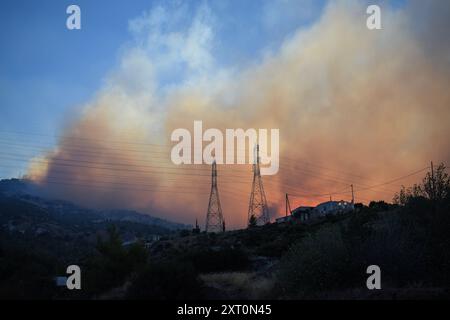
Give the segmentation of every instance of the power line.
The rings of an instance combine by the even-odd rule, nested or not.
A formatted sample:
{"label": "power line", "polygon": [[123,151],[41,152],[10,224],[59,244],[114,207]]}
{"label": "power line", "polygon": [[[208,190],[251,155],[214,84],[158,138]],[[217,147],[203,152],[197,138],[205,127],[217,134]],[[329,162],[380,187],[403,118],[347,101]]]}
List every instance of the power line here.
{"label": "power line", "polygon": [[[322,165],[314,164],[301,160],[295,160],[288,157],[281,156],[280,158],[285,159],[293,163],[297,163],[299,161],[305,163],[309,166],[320,168],[329,171],[341,172],[336,170],[328,168]],[[72,139],[81,139],[85,141],[88,140],[107,142],[115,142],[112,140],[99,139],[76,137],[69,137]],[[345,184],[353,183],[353,181],[344,181],[340,178],[328,179],[328,181]],[[144,152],[149,153],[149,151],[140,150],[118,149],[113,149],[109,145],[108,150],[112,149],[112,150],[124,151],[137,152]],[[44,134],[37,134],[21,132],[17,134],[30,135],[49,136]],[[352,173],[343,173],[349,175],[360,178],[364,178],[363,176]],[[114,141],[117,142],[131,144],[136,144],[135,142],[125,141]],[[155,146],[161,147],[166,147],[168,148],[172,146],[168,145],[159,144]],[[136,143],[139,145],[147,145],[154,146],[156,144],[140,143]],[[81,145],[84,152],[86,148],[90,149],[86,145]],[[69,149],[73,146],[63,146],[62,150],[63,149]],[[151,151],[151,153],[167,153],[165,152]],[[392,189],[386,192],[392,193]],[[313,175],[309,171],[307,174]],[[94,151],[98,153],[98,149]],[[287,168],[291,170],[291,167]],[[305,173],[308,171],[304,171]],[[325,176],[324,174],[321,175]],[[247,151],[247,149],[244,150]]]}
{"label": "power line", "polygon": [[[147,146],[169,148],[173,147],[171,145],[163,144],[157,144],[140,142],[120,140],[112,140],[93,138],[77,137],[62,135],[49,135],[37,133],[18,132],[8,132],[14,134],[37,136],[44,136],[60,138],[68,139],[72,140],[95,141],[103,142],[108,143],[115,143],[132,145]],[[300,159],[293,159],[289,157],[285,156],[280,156],[280,158],[285,159],[294,163],[302,162],[310,166],[323,169],[329,171],[333,171],[337,173],[342,173],[346,175],[364,179],[368,180],[363,176],[348,172],[340,171],[333,169],[327,167],[322,165],[317,164],[313,164]],[[237,148],[237,144],[235,147],[237,149],[244,150],[247,152],[251,152],[251,145],[247,148]],[[118,150],[126,151],[126,149],[120,149]],[[6,131],[0,131],[2,134]],[[83,149],[86,145],[82,145]],[[191,148],[191,150],[195,150],[195,148]],[[142,151],[140,150],[133,150],[136,151]],[[128,151],[133,151],[132,149]],[[164,151],[160,153],[165,153]]]}
{"label": "power line", "polygon": [[[78,159],[63,159],[53,156],[49,158],[53,161],[64,161],[81,162],[93,164],[107,165],[116,166],[127,166],[125,167],[133,166],[135,162],[149,162],[144,160],[140,160],[130,159],[133,163],[133,164],[127,163],[121,163],[117,162],[109,163],[104,161],[100,162]],[[302,173],[308,175],[315,177],[318,179],[329,181],[336,183],[347,184],[351,183],[350,181],[346,181],[335,179],[330,179],[328,175],[319,174],[302,169],[295,168],[296,173],[293,176],[291,173],[290,177],[295,176],[301,179],[302,177],[297,174],[297,171]],[[166,169],[179,169],[182,168],[178,166],[172,167],[165,167],[150,165],[139,165],[139,167],[149,168]],[[183,169],[188,170],[199,171],[203,170],[205,171],[209,169],[205,168],[198,167],[194,168],[187,168],[183,167]],[[246,170],[240,170],[239,168],[233,167],[233,171],[236,173],[245,172],[250,172]],[[15,156],[23,156],[18,154],[8,153],[7,154]],[[282,166],[281,169],[286,169],[287,167]],[[381,191],[391,193],[394,191]],[[322,176],[326,176],[328,178],[323,178]],[[289,170],[293,170],[290,167]]]}
{"label": "power line", "polygon": [[[102,170],[122,171],[127,172],[132,172],[148,174],[156,173],[157,174],[176,174],[183,175],[202,176],[206,176],[208,175],[198,173],[196,174],[182,173],[172,172],[168,172],[140,170],[125,168],[106,167],[98,166],[80,165],[76,163],[81,162],[77,160],[63,159],[50,163],[57,166],[77,167],[80,168],[86,168]],[[27,162],[29,161],[24,159],[17,156],[12,156],[6,155],[8,156],[0,156],[0,158],[7,158],[19,161],[23,161]],[[40,160],[34,160],[35,163],[48,164],[50,162]],[[154,168],[175,169],[175,170],[178,168],[154,167]],[[230,177],[234,177],[241,178],[241,176],[230,175]]]}
{"label": "power line", "polygon": [[[75,162],[75,164],[71,163],[67,163],[59,161],[52,164],[57,167],[78,167],[92,169],[106,170],[110,171],[119,172],[135,173],[156,174],[164,175],[168,174],[170,175],[193,176],[208,176],[210,175],[198,174],[200,173],[194,174],[184,173],[160,171],[153,171],[135,170],[126,168],[106,167],[93,166],[83,165],[78,164],[76,160],[67,160],[65,161]],[[333,193],[321,194],[317,195],[313,194],[304,194],[301,196],[314,197],[325,196],[337,194],[342,194],[342,192],[335,192]],[[282,184],[281,188],[282,187],[294,190],[295,188],[294,194],[289,190],[293,196],[298,191],[299,187]],[[29,162],[26,159],[14,156],[6,156],[17,161]],[[244,178],[241,176],[234,176],[227,175],[223,177],[232,178]],[[35,160],[35,162],[45,164],[49,164],[45,161]],[[268,180],[270,183],[274,183],[274,181]],[[175,168],[168,168],[171,169],[177,169]],[[370,187],[374,189],[374,186]]]}
{"label": "power line", "polygon": [[411,173],[394,179],[383,183],[365,188],[356,190],[355,192],[358,192],[366,190],[370,190],[370,189],[385,185],[391,184],[394,182],[402,180],[408,177],[410,177],[422,172],[430,168],[431,167],[426,167]]}
{"label": "power line", "polygon": [[[77,186],[89,187],[93,188],[129,190],[145,191],[154,192],[168,192],[175,191],[172,189],[168,190],[154,189],[150,189],[142,188],[141,184],[139,188],[121,188],[116,186],[132,185],[136,186],[136,184],[123,183],[119,183],[107,181],[90,181],[91,184],[81,183],[78,182],[76,183],[64,181],[59,181],[52,179],[48,179],[44,183],[55,184],[59,184]],[[313,198],[326,197],[331,195],[344,194],[348,194],[349,191],[344,192],[339,191],[337,192],[328,193],[320,194],[290,194],[291,196],[296,197],[305,198],[303,197]],[[392,183],[400,180],[417,174],[429,168],[428,166],[424,168],[391,180],[384,182],[383,185]],[[242,196],[241,195],[228,190],[223,190],[226,194],[234,196],[238,199]],[[373,188],[377,186],[372,186],[367,188],[356,190],[359,192]],[[190,192],[180,191],[174,190],[178,193],[190,193],[197,194],[194,192]],[[357,198],[369,202],[370,200],[357,196]],[[99,185],[103,183],[107,183],[108,185]],[[162,186],[167,187],[173,188],[173,186]],[[282,191],[278,191],[281,195]],[[96,185],[92,185],[93,182]],[[151,184],[146,186],[152,186]]]}
{"label": "power line", "polygon": [[[196,172],[208,169],[200,167],[195,168],[173,167],[153,166],[147,165],[139,166],[134,163],[141,160],[130,159],[134,164],[116,163],[118,162],[110,163],[81,160],[67,159],[63,159],[52,156],[50,162],[56,166],[68,165],[59,162],[74,162],[78,163],[81,162],[93,164],[108,165],[114,167],[104,167],[100,168],[91,166],[85,166],[77,165],[77,167],[90,168],[103,170],[124,171],[140,173],[144,173],[143,170],[134,170],[115,168],[121,166],[130,167],[139,167],[168,170],[185,169],[191,170]],[[328,175],[313,172],[298,168],[298,166],[292,167],[287,167],[283,165],[281,169],[295,170],[295,174],[290,174],[288,178],[297,177],[301,178],[305,174],[321,180],[334,182],[335,183],[347,184],[354,181],[344,180]],[[276,179],[280,179],[285,180],[280,184],[285,187],[295,189],[300,188],[286,183],[289,179],[285,179],[279,175],[278,175],[267,181],[274,184]],[[357,189],[358,192],[362,192],[373,189],[379,188],[388,184],[384,183],[369,186],[359,183],[355,185],[360,185],[364,188]],[[81,149],[78,149],[78,152],[82,152],[86,154],[92,146],[86,147],[84,144]],[[322,168],[326,170],[334,170],[323,166],[307,163],[308,166],[313,166],[318,168]],[[146,171],[145,173],[168,174],[172,174],[172,172],[162,172]],[[233,170],[235,174],[232,177],[243,178],[243,177],[235,175],[239,170],[234,165]],[[380,190],[375,192],[395,193],[391,190]],[[34,160],[40,163],[48,164],[50,163],[40,160]],[[111,141],[100,139],[94,139],[94,141],[106,141],[111,142]],[[63,151],[71,147],[62,146]],[[348,173],[347,174],[362,178],[364,177]],[[97,152],[93,151],[90,153],[95,155],[98,154],[98,149]],[[166,145],[156,145],[159,147],[169,147]],[[144,151],[148,153],[154,153],[157,151],[149,151]],[[93,140],[89,138],[82,138],[82,140]],[[140,145],[155,145],[153,144],[145,144],[137,143]],[[126,151],[126,149],[114,149],[120,151]],[[78,139],[81,137],[71,137],[71,139]],[[109,145],[106,149],[109,151],[111,149]],[[285,157],[280,157],[288,160],[291,158]],[[30,133],[22,133],[20,134],[30,135]],[[197,173],[195,176],[204,176]],[[331,195],[336,194],[336,192],[332,192]],[[135,151],[143,151],[141,150],[132,150]],[[399,179],[395,179],[392,183]],[[305,161],[299,160],[300,161],[306,163]],[[38,134],[41,136],[46,136],[44,135]],[[120,141],[122,144],[124,141]],[[299,171],[302,175],[300,176]]]}
{"label": "power line", "polygon": [[[421,169],[405,175],[388,181],[383,183],[368,187],[355,190],[355,193],[360,192],[365,190],[369,190],[375,188],[385,185],[392,184],[392,183],[412,176],[422,172],[430,168],[428,167],[424,167],[426,168]],[[318,196],[328,196],[344,194],[348,193],[351,191],[347,191],[345,192],[336,192],[321,194],[315,195]],[[291,196],[298,197],[302,197],[302,195],[293,195]]]}
{"label": "power line", "polygon": [[[127,140],[113,140],[94,138],[79,137],[75,136],[65,135],[51,135],[39,133],[35,133],[19,131],[0,131],[0,133],[5,134],[21,135],[30,136],[42,136],[67,139],[74,140],[91,141],[104,142],[110,144],[109,143],[145,146],[159,147],[168,148],[172,148],[172,145],[162,144],[149,143],[145,142],[139,142]],[[338,173],[342,173],[346,175],[360,178],[365,179],[365,177],[363,176],[348,172],[336,170],[322,165],[316,164],[311,163],[300,159],[295,159],[285,156],[280,155],[280,159],[281,158],[288,160],[294,163],[302,162],[310,166],[319,168]],[[239,148],[240,150],[251,151],[251,145],[247,148]],[[126,149],[120,149],[118,150],[126,151]],[[236,144],[234,148],[238,149]],[[82,145],[83,149],[86,145]],[[192,147],[191,150],[195,150]]]}
{"label": "power line", "polygon": [[[107,185],[102,185],[103,182],[97,181],[87,183],[85,182],[71,182],[49,179],[44,182],[44,184],[52,184],[73,186],[89,188],[98,188],[112,190],[140,191],[156,193],[182,193],[187,194],[206,195],[208,194],[207,190],[201,190],[201,192],[191,191],[184,191],[169,189],[171,190],[157,189],[135,188],[129,187],[123,188],[123,183],[107,183]],[[241,196],[228,190],[223,190],[226,194],[237,197]]]}

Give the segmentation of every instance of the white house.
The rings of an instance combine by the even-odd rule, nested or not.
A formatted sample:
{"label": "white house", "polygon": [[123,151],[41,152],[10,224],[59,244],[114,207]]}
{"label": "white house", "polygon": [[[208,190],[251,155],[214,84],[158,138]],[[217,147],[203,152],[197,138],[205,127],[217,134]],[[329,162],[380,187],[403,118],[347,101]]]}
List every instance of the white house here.
{"label": "white house", "polygon": [[335,214],[349,212],[354,210],[354,205],[353,203],[341,200],[342,201],[328,201],[320,204],[315,207],[312,214],[315,217],[320,217],[325,216],[331,214]]}
{"label": "white house", "polygon": [[276,223],[285,223],[294,220],[303,222],[308,220],[326,216],[327,215],[332,215],[336,214],[349,212],[354,210],[354,205],[352,202],[342,201],[328,201],[320,204],[315,207],[301,206],[291,211],[291,215],[281,217],[276,219]]}

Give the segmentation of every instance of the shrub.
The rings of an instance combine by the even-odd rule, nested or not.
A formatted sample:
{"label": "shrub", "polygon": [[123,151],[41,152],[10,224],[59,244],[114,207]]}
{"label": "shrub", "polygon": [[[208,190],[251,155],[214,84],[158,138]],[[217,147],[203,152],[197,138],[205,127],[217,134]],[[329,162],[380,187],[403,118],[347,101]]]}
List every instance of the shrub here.
{"label": "shrub", "polygon": [[305,297],[307,298],[322,297],[323,294],[335,291],[343,291],[351,289],[366,289],[366,267],[374,264],[380,266],[382,272],[383,286],[397,288],[407,286],[418,281],[426,283],[430,281],[427,263],[431,251],[426,245],[426,230],[417,225],[408,215],[403,216],[392,212],[379,217],[370,213],[353,216],[348,220],[340,224],[334,224],[322,227],[314,234],[310,234],[291,248],[281,261],[277,276],[279,280],[279,289],[284,297],[293,298]]}
{"label": "shrub", "polygon": [[128,290],[127,297],[131,299],[174,300],[183,300],[198,299],[202,298],[202,287],[197,277],[198,275],[194,267],[191,263],[177,260],[170,260],[160,262],[152,263],[143,271],[138,275],[133,283]]}
{"label": "shrub", "polygon": [[317,292],[342,288],[345,278],[343,277],[348,271],[350,257],[343,240],[340,230],[337,226],[330,226],[319,230],[316,234],[311,234],[307,236],[301,241],[289,249],[286,255],[282,258],[277,276],[279,283],[279,289],[285,297],[297,298],[311,295]]}
{"label": "shrub", "polygon": [[237,271],[246,269],[249,265],[249,260],[247,255],[242,249],[223,248],[218,250],[206,249],[199,249],[186,253],[183,257],[179,257],[184,261],[190,261],[197,271],[204,273],[209,272]]}
{"label": "shrub", "polygon": [[139,243],[135,243],[128,247],[124,247],[116,228],[113,226],[108,229],[109,239],[106,241],[99,239],[97,245],[97,253],[89,258],[85,266],[81,268],[87,270],[84,279],[86,292],[93,294],[98,294],[123,284],[127,277],[143,268],[147,261],[147,252],[143,245]]}

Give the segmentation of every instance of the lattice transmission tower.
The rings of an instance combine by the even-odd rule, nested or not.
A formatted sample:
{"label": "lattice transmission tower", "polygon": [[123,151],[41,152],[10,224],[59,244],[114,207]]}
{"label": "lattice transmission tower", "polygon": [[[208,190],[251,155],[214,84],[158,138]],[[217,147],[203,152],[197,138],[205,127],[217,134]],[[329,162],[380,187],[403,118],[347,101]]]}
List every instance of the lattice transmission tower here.
{"label": "lattice transmission tower", "polygon": [[206,224],[205,231],[208,232],[224,232],[224,223],[217,185],[217,170],[216,161],[214,161],[212,165],[212,179],[211,190],[206,220]]}
{"label": "lattice transmission tower", "polygon": [[256,220],[257,225],[263,225],[270,222],[267,203],[260,171],[259,145],[256,145],[256,160],[253,165],[253,178],[252,189],[250,197],[248,213],[248,222],[250,226],[252,215]]}

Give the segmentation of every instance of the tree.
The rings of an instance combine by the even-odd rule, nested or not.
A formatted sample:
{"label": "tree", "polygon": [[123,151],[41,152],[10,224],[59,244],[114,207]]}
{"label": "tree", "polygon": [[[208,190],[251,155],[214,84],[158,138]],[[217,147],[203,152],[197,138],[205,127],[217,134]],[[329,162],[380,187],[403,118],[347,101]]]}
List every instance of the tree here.
{"label": "tree", "polygon": [[434,196],[431,198],[439,202],[440,202],[449,197],[450,193],[450,178],[446,171],[446,166],[442,163],[437,167],[435,174],[434,172],[434,177],[431,177],[429,172],[424,180],[424,187],[425,185],[425,181],[427,182],[426,187],[427,185],[426,193]]}
{"label": "tree", "polygon": [[450,178],[443,163],[441,163],[434,172],[428,171],[420,184],[415,184],[409,188],[405,188],[403,185],[401,189],[393,198],[394,203],[404,205],[413,198],[417,198],[422,197],[439,203],[446,199],[450,196]]}
{"label": "tree", "polygon": [[108,239],[105,241],[99,237],[97,240],[97,250],[103,255],[108,257],[112,259],[117,257],[120,259],[125,255],[125,251],[122,245],[122,240],[118,231],[115,225],[109,225],[107,231],[108,235]]}
{"label": "tree", "polygon": [[145,267],[148,257],[147,252],[142,243],[137,242],[128,246],[124,246],[120,235],[116,227],[112,224],[108,229],[108,236],[105,240],[98,238],[96,249],[98,251],[88,259],[88,266],[85,278],[87,283],[86,287],[89,293],[96,294],[103,293],[115,287],[122,285],[131,274],[138,272]]}
{"label": "tree", "polygon": [[257,220],[255,216],[256,215],[251,215],[249,219],[249,223],[248,226],[249,228],[254,227],[258,226],[257,225]]}

